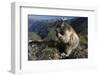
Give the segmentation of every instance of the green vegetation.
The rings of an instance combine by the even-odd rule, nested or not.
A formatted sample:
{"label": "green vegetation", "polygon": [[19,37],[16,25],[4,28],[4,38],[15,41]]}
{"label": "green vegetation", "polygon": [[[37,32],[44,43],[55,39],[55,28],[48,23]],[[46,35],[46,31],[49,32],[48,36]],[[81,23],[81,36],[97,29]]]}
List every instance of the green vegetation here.
{"label": "green vegetation", "polygon": [[28,32],[28,40],[41,40],[41,37],[37,34],[33,32]]}
{"label": "green vegetation", "polygon": [[48,28],[48,34],[45,38],[45,40],[52,40],[57,41],[59,39],[56,37],[56,33],[54,28]]}
{"label": "green vegetation", "polygon": [[79,45],[83,45],[87,44],[86,36],[84,35],[80,35],[80,41]]}

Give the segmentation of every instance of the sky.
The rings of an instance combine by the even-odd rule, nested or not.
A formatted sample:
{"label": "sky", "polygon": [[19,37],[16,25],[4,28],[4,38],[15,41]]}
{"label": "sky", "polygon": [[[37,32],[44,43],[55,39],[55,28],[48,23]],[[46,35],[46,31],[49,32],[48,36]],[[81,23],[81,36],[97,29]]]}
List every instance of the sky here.
{"label": "sky", "polygon": [[28,19],[31,20],[33,19],[38,20],[46,20],[53,19],[57,19],[61,18],[65,20],[74,18],[76,17],[70,16],[53,16],[41,15],[28,15]]}

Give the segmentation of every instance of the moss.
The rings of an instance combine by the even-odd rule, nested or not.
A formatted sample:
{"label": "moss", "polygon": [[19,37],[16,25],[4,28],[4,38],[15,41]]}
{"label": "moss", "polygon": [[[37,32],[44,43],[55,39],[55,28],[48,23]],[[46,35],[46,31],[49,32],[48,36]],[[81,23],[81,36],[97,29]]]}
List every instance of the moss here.
{"label": "moss", "polygon": [[28,40],[41,40],[41,37],[37,34],[33,32],[28,32]]}

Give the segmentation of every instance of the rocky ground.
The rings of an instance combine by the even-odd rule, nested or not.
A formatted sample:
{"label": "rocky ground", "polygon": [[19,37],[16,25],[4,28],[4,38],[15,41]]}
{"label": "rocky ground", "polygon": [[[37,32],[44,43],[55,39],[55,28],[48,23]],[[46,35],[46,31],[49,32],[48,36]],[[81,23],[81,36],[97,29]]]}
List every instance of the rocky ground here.
{"label": "rocky ground", "polygon": [[[57,47],[52,47],[47,44],[48,43],[44,43],[36,44],[37,43],[30,45],[29,43],[28,50],[28,60],[50,60],[63,59],[71,59],[84,58],[88,58],[88,51],[86,47],[82,48],[83,47],[79,47],[72,51],[72,53],[67,57],[63,57],[62,58],[61,53]],[[63,49],[62,50],[63,52]]]}

